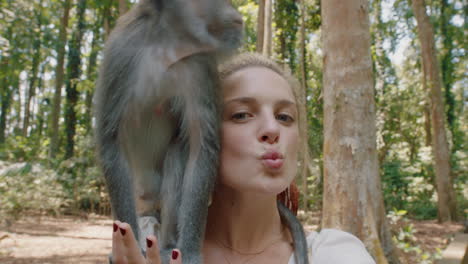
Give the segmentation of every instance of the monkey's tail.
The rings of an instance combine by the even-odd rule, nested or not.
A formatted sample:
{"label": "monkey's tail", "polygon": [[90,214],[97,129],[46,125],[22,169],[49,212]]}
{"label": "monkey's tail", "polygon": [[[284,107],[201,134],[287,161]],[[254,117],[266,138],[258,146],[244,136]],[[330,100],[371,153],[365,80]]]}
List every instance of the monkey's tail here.
{"label": "monkey's tail", "polygon": [[292,235],[293,239],[294,246],[295,264],[309,264],[308,255],[307,244],[304,231],[302,225],[296,217],[282,202],[279,201],[277,202],[280,215],[283,220],[287,225]]}

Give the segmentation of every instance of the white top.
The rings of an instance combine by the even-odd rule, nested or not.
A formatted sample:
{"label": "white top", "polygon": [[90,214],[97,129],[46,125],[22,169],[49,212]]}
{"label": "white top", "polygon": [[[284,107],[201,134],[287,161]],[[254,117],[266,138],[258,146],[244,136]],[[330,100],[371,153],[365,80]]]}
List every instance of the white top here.
{"label": "white top", "polygon": [[[375,264],[375,262],[366,249],[363,243],[358,238],[351,234],[346,232],[334,229],[323,229],[318,233],[314,231],[307,236],[308,254],[310,264]],[[290,258],[288,264],[295,264],[294,253]]]}

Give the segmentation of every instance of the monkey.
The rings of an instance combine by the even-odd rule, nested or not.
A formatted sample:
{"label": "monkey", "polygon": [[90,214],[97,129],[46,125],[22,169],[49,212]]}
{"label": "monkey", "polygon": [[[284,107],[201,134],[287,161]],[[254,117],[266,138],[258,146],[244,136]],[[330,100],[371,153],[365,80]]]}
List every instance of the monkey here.
{"label": "monkey", "polygon": [[201,263],[200,249],[205,227],[209,196],[213,189],[218,168],[219,138],[218,134],[221,115],[219,81],[217,74],[217,60],[234,52],[242,40],[242,17],[226,0],[142,0],[126,14],[120,18],[106,43],[95,94],[96,138],[98,153],[109,194],[114,218],[127,222],[132,226],[137,242],[141,238],[138,222],[139,216],[154,216],[160,224],[158,238],[162,258],[165,264],[171,250],[176,247],[184,252],[184,263]]}
{"label": "monkey", "polygon": [[[163,263],[167,263],[171,250],[178,247],[184,255],[184,263],[195,264],[202,263],[200,251],[204,236],[209,197],[213,190],[217,174],[220,145],[219,132],[222,109],[220,103],[220,82],[217,72],[218,61],[234,53],[242,41],[242,18],[228,0],[142,0],[120,18],[106,42],[94,98],[95,134],[98,154],[110,198],[113,217],[130,224],[137,240],[142,244],[142,231],[138,221],[144,217],[156,218],[155,226]],[[296,218],[280,207],[280,212],[290,227],[296,244],[306,245],[302,227]],[[296,256],[307,256],[305,247]]]}

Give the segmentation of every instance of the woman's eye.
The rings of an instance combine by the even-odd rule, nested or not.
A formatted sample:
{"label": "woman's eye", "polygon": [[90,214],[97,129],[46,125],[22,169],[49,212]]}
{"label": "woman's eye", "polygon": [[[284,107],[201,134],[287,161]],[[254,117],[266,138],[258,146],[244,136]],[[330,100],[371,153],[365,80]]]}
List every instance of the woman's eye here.
{"label": "woman's eye", "polygon": [[249,113],[243,112],[238,112],[240,113],[236,113],[231,116],[232,119],[234,120],[238,120],[240,121],[245,120],[249,117]]}
{"label": "woman's eye", "polygon": [[287,114],[278,114],[277,116],[277,120],[287,123],[290,123],[294,122],[294,118],[291,116]]}

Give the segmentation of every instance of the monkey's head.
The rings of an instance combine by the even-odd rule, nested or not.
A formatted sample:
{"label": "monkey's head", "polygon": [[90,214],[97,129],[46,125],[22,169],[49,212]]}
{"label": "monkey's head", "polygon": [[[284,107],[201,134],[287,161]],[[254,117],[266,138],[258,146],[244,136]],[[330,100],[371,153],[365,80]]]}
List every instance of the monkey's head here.
{"label": "monkey's head", "polygon": [[174,23],[170,26],[176,26],[178,33],[182,35],[186,38],[188,37],[208,50],[218,52],[229,52],[240,46],[242,38],[243,24],[242,16],[232,5],[230,0],[151,0],[154,5],[169,23]]}

